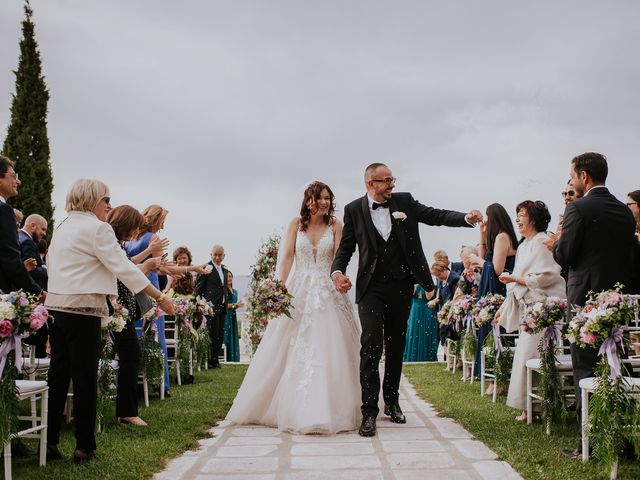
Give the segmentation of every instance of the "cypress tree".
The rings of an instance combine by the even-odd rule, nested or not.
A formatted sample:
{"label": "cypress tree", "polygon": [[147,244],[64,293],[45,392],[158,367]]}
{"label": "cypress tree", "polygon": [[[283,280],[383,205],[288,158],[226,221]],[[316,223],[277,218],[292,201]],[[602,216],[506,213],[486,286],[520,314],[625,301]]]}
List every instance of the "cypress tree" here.
{"label": "cypress tree", "polygon": [[35,36],[35,26],[32,20],[33,12],[28,1],[24,4],[25,18],[22,23],[22,35],[18,68],[14,73],[16,77],[16,90],[11,107],[11,117],[3,147],[3,154],[15,162],[15,169],[22,183],[18,196],[13,199],[11,203],[23,212],[25,217],[33,213],[41,214],[49,222],[48,235],[49,239],[53,228],[53,210],[52,197],[53,183],[51,170],[49,141],[47,131],[47,114],[49,94],[42,71],[41,61]]}

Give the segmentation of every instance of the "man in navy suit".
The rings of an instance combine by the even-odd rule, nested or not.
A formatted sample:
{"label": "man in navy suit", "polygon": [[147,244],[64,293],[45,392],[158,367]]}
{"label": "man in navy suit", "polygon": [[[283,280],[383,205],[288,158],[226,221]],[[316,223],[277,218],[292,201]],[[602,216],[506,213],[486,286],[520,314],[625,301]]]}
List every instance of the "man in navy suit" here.
{"label": "man in navy suit", "polygon": [[[552,248],[554,259],[568,273],[567,288],[567,301],[570,306],[584,306],[589,291],[598,292],[613,288],[616,282],[628,286],[631,279],[631,271],[635,226],[635,220],[627,206],[610,193],[605,184],[608,172],[606,157],[598,153],[588,152],[573,158],[570,173],[573,185],[579,198],[567,204],[563,218],[562,229]],[[582,405],[579,384],[581,379],[593,376],[598,359],[598,349],[591,347],[580,348],[575,344],[571,344],[574,388],[577,407],[578,423],[580,427],[581,408],[588,408]],[[574,458],[579,458],[581,454],[580,447],[573,451],[564,451],[565,455]]]}
{"label": "man in navy suit", "polygon": [[226,315],[226,304],[228,287],[227,284],[228,272],[226,268],[222,263],[225,256],[224,248],[220,245],[216,245],[212,248],[210,265],[213,267],[211,273],[207,274],[199,275],[196,281],[195,292],[197,296],[202,296],[213,305],[214,312],[212,316],[207,318],[207,325],[211,342],[209,365],[210,368],[220,368],[218,356],[224,340],[224,330]]}
{"label": "man in navy suit", "polygon": [[[37,214],[32,214],[27,217],[23,227],[18,233],[18,239],[20,247],[22,262],[32,261],[33,265],[32,269],[27,268],[30,276],[35,283],[45,291],[47,288],[48,274],[38,247],[38,243],[45,237],[47,230],[47,222],[45,218]],[[46,344],[48,336],[48,325],[38,331],[28,342],[35,346],[35,354],[37,358],[46,358]]]}

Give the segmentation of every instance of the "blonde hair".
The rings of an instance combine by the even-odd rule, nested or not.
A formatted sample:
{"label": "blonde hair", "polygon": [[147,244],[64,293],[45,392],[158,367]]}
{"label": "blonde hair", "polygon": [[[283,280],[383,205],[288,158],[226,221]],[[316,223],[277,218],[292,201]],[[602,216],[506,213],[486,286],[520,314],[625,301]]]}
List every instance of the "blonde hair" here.
{"label": "blonde hair", "polygon": [[440,274],[445,271],[449,271],[449,270],[448,266],[443,262],[437,261],[431,266],[431,274],[436,275]]}
{"label": "blonde hair", "polygon": [[478,248],[474,246],[463,246],[460,252],[461,259],[462,258],[469,257],[471,254],[476,255],[478,255]]}
{"label": "blonde hair", "polygon": [[144,228],[147,231],[155,231],[159,225],[163,222],[167,215],[169,211],[156,204],[152,204],[145,209],[142,213],[145,221]]}
{"label": "blonde hair", "polygon": [[93,179],[77,179],[72,185],[67,193],[65,209],[68,212],[76,211],[85,212],[91,212],[102,199],[109,196],[109,190],[106,184],[99,180]]}

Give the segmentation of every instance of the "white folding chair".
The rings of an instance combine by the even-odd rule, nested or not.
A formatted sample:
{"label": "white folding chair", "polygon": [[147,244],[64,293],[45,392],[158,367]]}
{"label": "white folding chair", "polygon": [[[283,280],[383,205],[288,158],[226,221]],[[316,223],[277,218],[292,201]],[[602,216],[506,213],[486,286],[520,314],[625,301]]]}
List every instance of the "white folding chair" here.
{"label": "white folding chair", "polygon": [[15,433],[4,445],[4,476],[5,480],[11,480],[12,476],[11,467],[11,440],[15,438],[37,438],[40,440],[39,455],[39,462],[40,466],[46,466],[47,429],[48,421],[48,389],[47,382],[43,381],[23,380],[17,380],[16,385],[18,392],[17,396],[19,401],[35,398],[40,400],[40,415],[32,413],[28,416],[18,416],[19,420],[31,422],[31,426]]}

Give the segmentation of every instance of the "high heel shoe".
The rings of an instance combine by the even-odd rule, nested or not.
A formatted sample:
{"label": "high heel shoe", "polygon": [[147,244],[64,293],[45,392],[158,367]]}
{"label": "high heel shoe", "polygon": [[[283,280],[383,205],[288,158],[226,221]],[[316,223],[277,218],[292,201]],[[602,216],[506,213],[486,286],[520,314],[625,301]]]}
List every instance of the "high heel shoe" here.
{"label": "high heel shoe", "polygon": [[127,424],[137,426],[146,426],[148,425],[144,420],[137,416],[135,417],[121,417],[118,421],[122,424]]}

